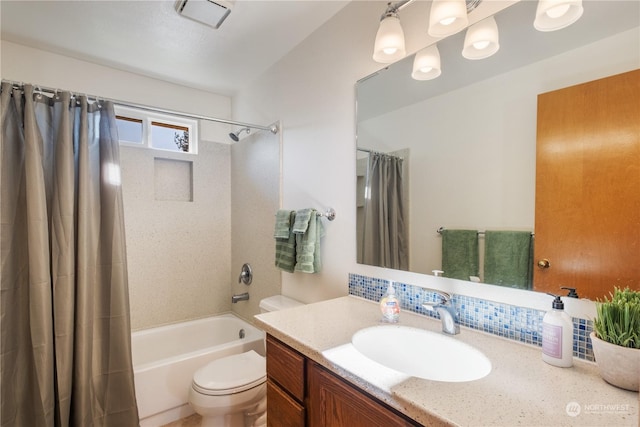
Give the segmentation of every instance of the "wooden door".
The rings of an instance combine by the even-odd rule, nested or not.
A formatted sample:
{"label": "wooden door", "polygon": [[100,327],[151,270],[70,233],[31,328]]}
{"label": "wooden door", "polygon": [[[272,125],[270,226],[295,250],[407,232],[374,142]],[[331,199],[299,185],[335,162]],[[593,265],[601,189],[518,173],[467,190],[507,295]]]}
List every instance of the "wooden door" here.
{"label": "wooden door", "polygon": [[535,263],[548,259],[549,268],[534,267],[534,290],[559,293],[559,286],[576,287],[581,298],[597,299],[609,294],[615,286],[640,289],[640,69],[618,75],[539,95],[538,100],[535,235]]}

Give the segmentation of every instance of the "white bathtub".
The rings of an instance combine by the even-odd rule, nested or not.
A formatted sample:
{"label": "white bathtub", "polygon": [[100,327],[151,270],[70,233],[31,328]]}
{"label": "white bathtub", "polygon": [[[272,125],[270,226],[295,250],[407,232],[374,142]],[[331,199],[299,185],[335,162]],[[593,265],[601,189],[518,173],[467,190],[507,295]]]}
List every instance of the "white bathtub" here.
{"label": "white bathtub", "polygon": [[[161,425],[192,414],[193,410],[188,405],[188,393],[194,371],[211,361],[229,355],[254,350],[264,356],[264,332],[258,329],[232,314],[227,314],[207,318],[138,331],[132,333],[132,352],[137,402],[142,427]],[[244,333],[244,338],[239,338],[242,329]]]}

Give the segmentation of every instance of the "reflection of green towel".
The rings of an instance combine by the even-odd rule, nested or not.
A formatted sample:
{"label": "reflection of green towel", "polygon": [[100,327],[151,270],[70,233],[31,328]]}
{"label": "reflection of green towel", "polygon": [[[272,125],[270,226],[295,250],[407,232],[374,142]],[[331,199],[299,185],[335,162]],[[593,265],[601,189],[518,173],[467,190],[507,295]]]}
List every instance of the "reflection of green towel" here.
{"label": "reflection of green towel", "polygon": [[477,230],[448,230],[446,229],[442,231],[442,268],[444,277],[468,280],[470,276],[479,276],[479,268],[478,235]]}
{"label": "reflection of green towel", "polygon": [[531,232],[525,231],[485,231],[485,240],[484,281],[486,283],[525,289],[531,289],[532,285],[533,261]]}
{"label": "reflection of green towel", "polygon": [[[287,228],[287,232],[286,237],[276,237],[275,266],[285,271],[293,273],[296,261],[296,234],[295,234]],[[289,217],[288,224],[292,224],[295,220],[295,211],[288,211]],[[275,233],[278,233],[277,228]]]}
{"label": "reflection of green towel", "polygon": [[[312,210],[309,214],[308,224],[304,233],[295,232],[296,238],[296,258],[295,271],[310,273],[315,273],[321,270],[320,240],[324,235],[324,229],[321,221],[321,217],[317,215],[316,211]],[[296,218],[301,213],[297,212]]]}

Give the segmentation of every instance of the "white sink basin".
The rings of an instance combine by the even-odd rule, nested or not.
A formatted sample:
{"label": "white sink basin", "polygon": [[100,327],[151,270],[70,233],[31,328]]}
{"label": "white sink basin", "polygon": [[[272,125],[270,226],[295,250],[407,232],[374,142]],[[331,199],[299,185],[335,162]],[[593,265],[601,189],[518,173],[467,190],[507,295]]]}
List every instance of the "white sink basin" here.
{"label": "white sink basin", "polygon": [[463,382],[476,380],[484,377],[491,372],[491,362],[484,354],[475,348],[452,337],[416,328],[396,325],[384,325],[363,329],[355,333],[352,338],[352,344],[359,352],[368,358],[384,366],[408,375],[425,379],[446,382]]}

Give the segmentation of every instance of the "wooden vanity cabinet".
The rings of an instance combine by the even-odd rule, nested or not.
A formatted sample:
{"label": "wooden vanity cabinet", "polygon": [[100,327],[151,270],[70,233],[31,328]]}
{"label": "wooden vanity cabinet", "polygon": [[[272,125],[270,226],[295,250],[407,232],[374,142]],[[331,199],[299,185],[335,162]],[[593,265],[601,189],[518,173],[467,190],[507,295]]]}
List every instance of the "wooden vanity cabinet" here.
{"label": "wooden vanity cabinet", "polygon": [[304,405],[305,389],[306,359],[301,354],[271,336],[267,335],[266,345],[267,385],[267,427],[298,427],[305,426],[305,409]]}
{"label": "wooden vanity cabinet", "polygon": [[307,359],[307,390],[308,394],[307,405],[307,422],[309,427],[343,426],[352,427],[394,427],[417,426],[421,425],[399,413],[345,381],[338,376],[312,361]]}
{"label": "wooden vanity cabinet", "polygon": [[420,426],[420,425],[352,385],[333,373],[269,335],[267,339],[267,420],[268,426],[278,427],[289,426],[329,427],[369,427]]}

